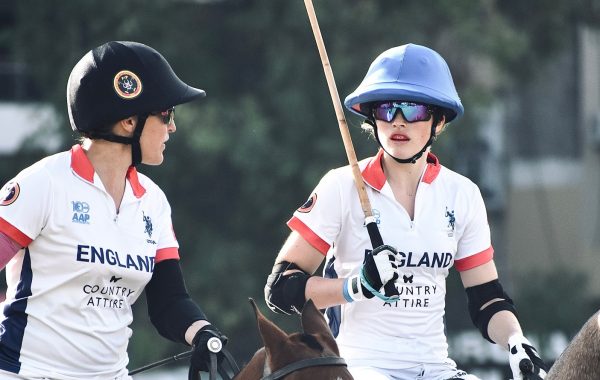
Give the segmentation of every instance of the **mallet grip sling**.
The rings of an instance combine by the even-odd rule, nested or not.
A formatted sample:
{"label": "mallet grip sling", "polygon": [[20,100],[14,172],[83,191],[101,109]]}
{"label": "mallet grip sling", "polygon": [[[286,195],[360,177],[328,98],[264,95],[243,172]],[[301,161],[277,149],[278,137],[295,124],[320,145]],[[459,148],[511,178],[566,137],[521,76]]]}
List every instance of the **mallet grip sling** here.
{"label": "mallet grip sling", "polygon": [[[373,248],[383,245],[383,241],[375,219],[373,217],[371,205],[366,191],[364,182],[359,168],[357,159],[343,110],[336,84],[320,30],[312,0],[304,0],[310,22],[319,53],[338,122],[339,127],[346,153],[352,172],[354,181],[365,218],[365,222]],[[384,285],[385,294],[389,295],[398,294],[394,284],[389,282]]]}
{"label": "mallet grip sling", "polygon": [[[383,241],[375,219],[374,217],[366,217],[365,220],[367,229],[373,248],[383,245]],[[384,286],[385,295],[390,296],[399,294],[393,282],[387,282]]]}

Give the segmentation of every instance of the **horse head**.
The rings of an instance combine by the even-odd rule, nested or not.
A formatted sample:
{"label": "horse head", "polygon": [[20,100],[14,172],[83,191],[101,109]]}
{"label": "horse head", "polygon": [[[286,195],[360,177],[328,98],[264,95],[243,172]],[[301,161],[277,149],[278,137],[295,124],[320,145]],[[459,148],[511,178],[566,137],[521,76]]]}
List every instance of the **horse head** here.
{"label": "horse head", "polygon": [[287,334],[262,314],[253,299],[249,300],[254,308],[260,335],[265,346],[257,352],[245,368],[241,371],[236,380],[280,379],[293,380],[312,380],[316,379],[331,380],[349,380],[353,379],[339,355],[339,351],[336,343],[323,316],[311,300],[307,301],[301,314],[302,333]]}

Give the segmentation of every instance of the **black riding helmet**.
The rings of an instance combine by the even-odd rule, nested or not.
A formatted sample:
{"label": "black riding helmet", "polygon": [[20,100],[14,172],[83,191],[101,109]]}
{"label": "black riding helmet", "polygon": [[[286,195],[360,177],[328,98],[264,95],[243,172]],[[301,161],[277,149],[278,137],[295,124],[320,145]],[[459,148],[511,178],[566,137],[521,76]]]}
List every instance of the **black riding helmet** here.
{"label": "black riding helmet", "polygon": [[[69,77],[67,88],[67,103],[70,122],[73,129],[88,137],[104,139],[110,141],[132,145],[132,166],[141,163],[141,150],[139,141],[146,119],[151,112],[163,111],[171,107],[188,102],[205,95],[204,91],[190,86],[179,79],[163,56],[152,48],[141,43],[126,41],[111,41],[89,51],[74,67]],[[133,137],[115,136],[106,127],[130,116],[138,116],[138,122]]]}

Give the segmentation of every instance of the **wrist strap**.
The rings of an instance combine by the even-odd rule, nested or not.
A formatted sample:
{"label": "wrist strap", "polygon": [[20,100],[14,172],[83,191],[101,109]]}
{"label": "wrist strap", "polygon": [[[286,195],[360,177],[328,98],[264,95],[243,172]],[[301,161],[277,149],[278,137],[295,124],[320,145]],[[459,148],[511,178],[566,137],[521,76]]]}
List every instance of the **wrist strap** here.
{"label": "wrist strap", "polygon": [[346,277],[343,284],[343,290],[342,288],[344,299],[349,303],[354,302],[354,300],[350,295],[348,287],[350,280],[350,278]]}
{"label": "wrist strap", "polygon": [[[369,298],[364,296],[359,275],[355,275],[350,277],[347,277],[344,283],[344,296],[347,300],[350,299],[348,302],[359,301]],[[348,298],[345,297],[348,296]]]}

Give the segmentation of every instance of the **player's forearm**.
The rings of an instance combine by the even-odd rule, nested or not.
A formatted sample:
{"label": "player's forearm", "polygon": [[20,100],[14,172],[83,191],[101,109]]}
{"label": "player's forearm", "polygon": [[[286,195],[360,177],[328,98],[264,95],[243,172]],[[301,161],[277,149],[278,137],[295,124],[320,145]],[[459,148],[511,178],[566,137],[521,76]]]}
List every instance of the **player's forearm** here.
{"label": "player's forearm", "polygon": [[6,265],[15,255],[21,248],[18,243],[13,240],[2,232],[0,232],[0,270],[3,269]]}
{"label": "player's forearm", "polygon": [[305,293],[306,299],[312,299],[317,308],[322,309],[329,307],[347,303],[343,295],[344,278],[334,279],[325,278],[317,276],[312,276],[307,282]]}
{"label": "player's forearm", "polygon": [[188,344],[192,345],[192,343],[193,339],[198,331],[202,328],[210,324],[207,320],[198,320],[191,324],[188,328],[185,333],[185,340]]}
{"label": "player's forearm", "polygon": [[490,320],[488,327],[488,333],[491,339],[504,349],[508,350],[508,341],[509,337],[515,334],[522,334],[521,327],[515,315],[509,311],[503,310],[495,314]]}

